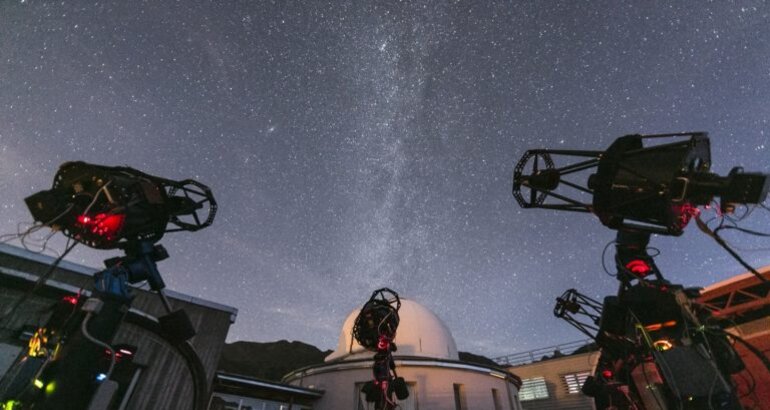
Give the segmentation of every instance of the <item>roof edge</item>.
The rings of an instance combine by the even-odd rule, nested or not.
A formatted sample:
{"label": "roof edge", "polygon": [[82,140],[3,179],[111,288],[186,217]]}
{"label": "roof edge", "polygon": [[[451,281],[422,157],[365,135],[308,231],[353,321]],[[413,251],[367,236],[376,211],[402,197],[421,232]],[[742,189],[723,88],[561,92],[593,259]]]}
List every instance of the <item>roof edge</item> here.
{"label": "roof edge", "polygon": [[[231,315],[231,323],[234,323],[238,313],[237,308],[168,289],[164,289],[164,294],[169,297],[182,301],[205,307],[230,313]],[[57,259],[51,256],[29,251],[23,248],[3,243],[0,243],[0,253],[7,254],[22,259],[47,265],[51,265]],[[58,265],[59,268],[81,275],[91,277],[100,270],[65,260],[62,260]],[[35,275],[25,274],[28,280],[32,277],[39,278]],[[57,287],[62,288],[63,283],[57,283]],[[46,282],[51,283],[50,279]]]}

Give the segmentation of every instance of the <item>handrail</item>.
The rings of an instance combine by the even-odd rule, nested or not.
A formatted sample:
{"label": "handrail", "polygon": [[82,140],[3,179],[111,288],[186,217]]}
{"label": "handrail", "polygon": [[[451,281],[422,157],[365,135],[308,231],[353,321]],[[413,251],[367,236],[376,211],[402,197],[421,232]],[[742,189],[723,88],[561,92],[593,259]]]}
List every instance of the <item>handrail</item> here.
{"label": "handrail", "polygon": [[[579,349],[583,347],[588,346],[594,342],[593,339],[584,339],[555,345],[507,355],[498,357],[492,358],[498,365],[506,367],[522,365],[563,356],[567,356],[572,354]],[[596,350],[595,346],[588,350],[591,351]]]}

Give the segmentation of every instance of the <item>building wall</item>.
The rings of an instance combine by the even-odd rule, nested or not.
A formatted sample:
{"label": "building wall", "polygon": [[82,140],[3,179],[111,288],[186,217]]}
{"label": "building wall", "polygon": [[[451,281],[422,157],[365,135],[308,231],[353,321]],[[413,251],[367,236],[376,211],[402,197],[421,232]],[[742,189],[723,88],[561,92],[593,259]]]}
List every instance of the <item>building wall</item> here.
{"label": "building wall", "polygon": [[[409,366],[397,361],[396,370],[399,376],[404,377],[405,381],[412,386],[416,400],[415,409],[432,410],[457,410],[455,403],[454,384],[461,384],[467,406],[462,410],[495,410],[492,388],[497,389],[500,401],[500,410],[520,410],[516,401],[517,389],[513,382],[493,376],[489,373],[427,366]],[[371,362],[362,364],[357,368],[317,373],[305,376],[298,373],[286,380],[289,384],[325,391],[324,396],[315,403],[314,410],[357,409],[357,387],[366,382],[372,380]]]}
{"label": "building wall", "polygon": [[[733,380],[737,385],[737,390],[741,399],[741,403],[746,409],[765,408],[761,406],[770,406],[770,372],[756,355],[739,342],[733,345],[746,366],[745,370],[733,376]],[[770,317],[765,317],[726,330],[741,337],[761,352],[767,357],[770,357]]]}
{"label": "building wall", "polygon": [[549,409],[572,410],[594,410],[593,399],[580,393],[569,393],[567,387],[564,375],[588,372],[592,374],[599,357],[599,352],[591,352],[536,362],[520,366],[510,367],[508,370],[525,380],[544,376],[549,397],[540,399],[521,401],[522,409],[529,410]]}
{"label": "building wall", "polygon": [[[134,361],[143,369],[128,409],[190,409],[193,398],[193,379],[184,359],[175,348],[154,332],[136,324],[124,322],[113,340],[113,345],[123,343],[138,346]],[[92,273],[96,270],[64,261],[54,272],[47,285],[39,288],[20,305],[16,313],[5,322],[0,330],[0,343],[9,346],[21,346],[27,343],[18,336],[25,327],[36,327],[45,323],[49,314],[49,307],[56,303],[62,296],[92,287]],[[186,310],[197,333],[191,343],[201,362],[210,388],[229,328],[237,313],[236,309],[169,291],[169,298],[174,308]],[[40,255],[26,255],[25,251],[0,244],[0,312],[4,312],[28,291],[33,281],[48,269],[51,259]],[[136,290],[136,297],[132,304],[132,312],[148,318],[150,323],[165,312],[158,296],[148,291]],[[161,273],[173,263],[160,263]],[[200,393],[207,397],[209,391]]]}

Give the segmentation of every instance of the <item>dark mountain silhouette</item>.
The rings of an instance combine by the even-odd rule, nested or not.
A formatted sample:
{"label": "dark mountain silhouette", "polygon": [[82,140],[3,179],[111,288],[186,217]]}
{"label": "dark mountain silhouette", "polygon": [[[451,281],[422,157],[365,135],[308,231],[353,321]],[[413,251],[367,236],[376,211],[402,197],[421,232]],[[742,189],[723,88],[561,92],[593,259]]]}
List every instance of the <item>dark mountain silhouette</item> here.
{"label": "dark mountain silhouette", "polygon": [[484,356],[478,355],[473,354],[468,352],[459,352],[459,360],[464,362],[478,364],[486,366],[497,367],[501,367],[497,363],[490,359]]}
{"label": "dark mountain silhouette", "polygon": [[284,340],[275,342],[259,343],[242,341],[226,344],[220,358],[219,367],[220,371],[248,376],[266,380],[279,381],[285,375],[293,370],[310,365],[322,363],[325,356],[331,353],[331,351],[322,351],[314,346],[298,341],[291,342]]}
{"label": "dark mountain silhouette", "polygon": [[[280,381],[282,377],[292,371],[306,366],[323,363],[323,359],[333,351],[322,351],[314,346],[302,342],[281,340],[281,341],[264,343],[239,341],[225,345],[220,359],[219,366],[220,371],[254,377],[262,380]],[[461,361],[489,366],[497,366],[494,361],[486,357],[465,352],[459,352],[459,357]]]}

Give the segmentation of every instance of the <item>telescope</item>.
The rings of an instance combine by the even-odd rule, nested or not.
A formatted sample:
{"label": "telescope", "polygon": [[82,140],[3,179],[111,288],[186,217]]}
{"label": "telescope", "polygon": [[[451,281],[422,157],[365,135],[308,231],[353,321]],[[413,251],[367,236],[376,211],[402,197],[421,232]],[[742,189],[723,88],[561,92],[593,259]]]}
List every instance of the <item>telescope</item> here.
{"label": "telescope", "polygon": [[[62,231],[65,235],[90,247],[101,249],[124,248],[127,243],[141,241],[158,242],[166,232],[183,231],[196,231],[211,225],[216,214],[217,205],[210,188],[192,179],[175,181],[150,175],[128,167],[110,167],[90,164],[83,162],[67,162],[62,165],[55,176],[52,189],[39,192],[28,197],[25,201],[34,219],[43,224]],[[205,213],[205,217],[200,216],[199,212]],[[174,226],[168,230],[169,223]]]}
{"label": "telescope", "polygon": [[[706,132],[647,135],[627,135],[619,138],[605,151],[558,150],[540,149],[526,151],[515,167],[513,179],[513,195],[521,207],[594,213],[606,227],[617,230],[623,229],[667,235],[679,236],[697,211],[697,207],[710,204],[714,197],[719,197],[721,210],[728,211],[738,204],[761,204],[767,197],[770,181],[767,174],[745,172],[739,167],[733,168],[727,176],[720,176],[710,172],[711,164],[710,144]],[[556,167],[554,157],[572,157],[572,164]],[[573,181],[577,176],[595,170],[581,183]]]}
{"label": "telescope", "polygon": [[[192,179],[176,181],[147,174],[128,167],[110,167],[79,162],[67,162],[62,165],[55,176],[52,188],[29,196],[25,201],[34,219],[41,224],[60,231],[76,242],[67,247],[62,257],[78,243],[97,249],[121,249],[126,255],[105,260],[106,269],[95,273],[90,297],[69,294],[60,315],[55,312],[31,341],[29,353],[19,357],[10,372],[0,380],[0,403],[10,404],[15,409],[88,409],[102,408],[114,398],[119,388],[127,386],[130,381],[113,379],[113,371],[120,360],[133,358],[134,349],[121,349],[120,345],[111,345],[135,297],[131,284],[147,281],[150,288],[158,294],[166,314],[157,318],[158,335],[180,352],[193,352],[185,359],[196,385],[193,394],[195,410],[202,409],[207,405],[205,373],[197,371],[199,361],[190,340],[197,332],[185,310],[175,310],[163,292],[165,285],[156,263],[169,257],[163,245],[156,244],[167,232],[200,230],[211,225],[216,214],[217,205],[210,188]],[[44,282],[48,274],[44,274],[39,281]],[[58,259],[48,272],[53,272]]]}
{"label": "telescope", "polygon": [[[700,229],[713,238],[766,286],[768,281],[738,256],[715,231],[699,218],[699,207],[710,205],[718,196],[720,210],[726,213],[743,204],[761,204],[767,198],[770,181],[767,174],[745,172],[739,167],[733,168],[726,177],[712,173],[709,138],[704,132],[649,135],[628,135],[618,138],[604,151],[558,150],[540,149],[526,151],[514,168],[513,195],[521,207],[594,213],[605,226],[617,231],[615,265],[618,273],[612,274],[620,283],[617,296],[606,296],[601,303],[571,288],[556,299],[554,314],[594,340],[602,350],[595,370],[582,386],[583,393],[593,398],[597,409],[630,409],[662,410],[674,408],[737,410],[743,408],[730,378],[746,367],[729,340],[740,338],[729,334],[694,302],[701,290],[672,283],[665,279],[647,249],[651,234],[679,236],[694,217]],[[566,165],[556,165],[555,159],[571,158]],[[770,361],[763,361],[770,370]]]}
{"label": "telescope", "polygon": [[388,288],[381,288],[373,292],[370,298],[364,305],[356,318],[353,329],[353,336],[360,345],[366,349],[375,353],[373,360],[373,380],[366,382],[362,388],[366,401],[374,404],[375,410],[393,410],[399,408],[398,404],[391,398],[394,394],[398,400],[405,400],[410,395],[404,378],[397,376],[395,362],[391,353],[397,349],[394,341],[400,320],[398,313],[401,306],[400,298],[396,292]]}

